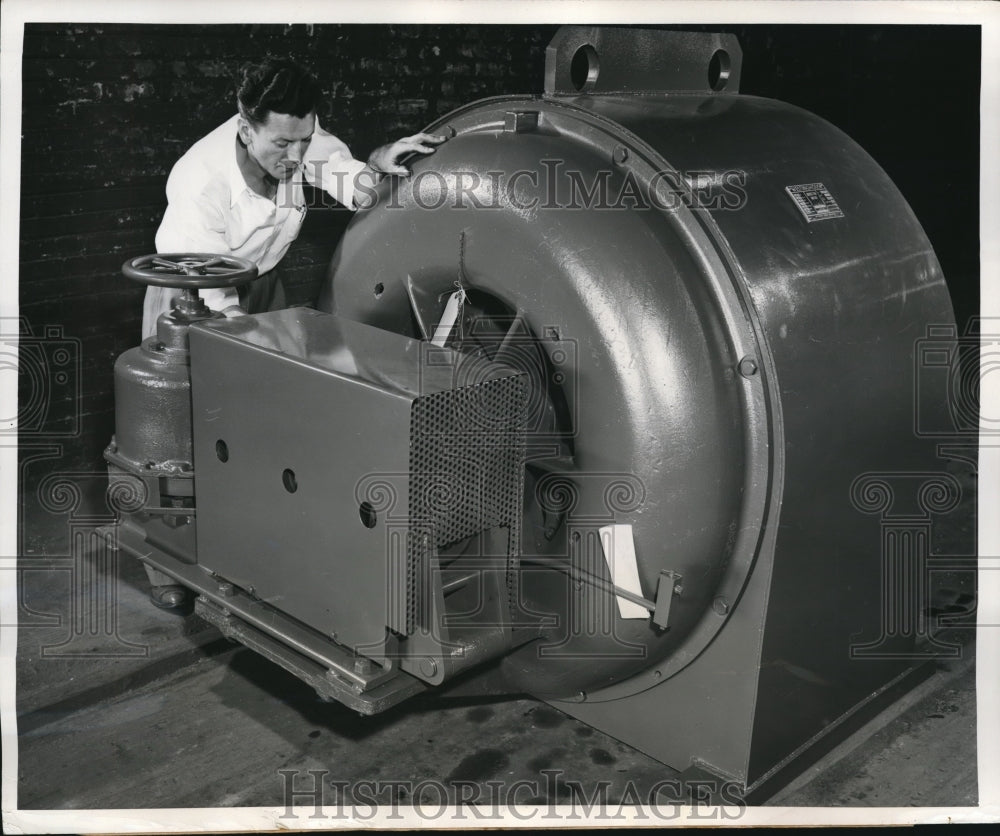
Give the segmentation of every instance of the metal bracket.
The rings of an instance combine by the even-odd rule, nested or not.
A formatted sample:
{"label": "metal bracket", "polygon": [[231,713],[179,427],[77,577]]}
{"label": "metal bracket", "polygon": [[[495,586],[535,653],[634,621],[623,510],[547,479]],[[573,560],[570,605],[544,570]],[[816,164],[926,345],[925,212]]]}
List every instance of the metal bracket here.
{"label": "metal bracket", "polygon": [[565,26],[560,28],[546,49],[544,91],[546,95],[568,96],[612,94],[642,94],[672,92],[720,93],[738,93],[742,51],[735,36],[730,34],[607,27]]}
{"label": "metal bracket", "polygon": [[659,575],[656,596],[656,600],[652,619],[654,624],[662,629],[667,629],[673,597],[680,594],[682,590],[681,583],[681,575],[671,570],[662,570]]}
{"label": "metal bracket", "polygon": [[614,594],[636,603],[650,611],[653,624],[663,630],[668,629],[672,601],[675,595],[679,596],[682,591],[682,576],[678,573],[671,570],[661,570],[658,579],[655,601],[651,601],[614,585],[613,590]]}
{"label": "metal bracket", "polygon": [[658,578],[656,595],[653,601],[612,584],[602,578],[575,567],[559,565],[554,562],[545,562],[545,564],[564,572],[574,579],[608,591],[615,595],[637,604],[650,612],[653,624],[663,630],[668,629],[671,607],[674,596],[679,596],[683,593],[682,574],[668,569],[661,570]]}

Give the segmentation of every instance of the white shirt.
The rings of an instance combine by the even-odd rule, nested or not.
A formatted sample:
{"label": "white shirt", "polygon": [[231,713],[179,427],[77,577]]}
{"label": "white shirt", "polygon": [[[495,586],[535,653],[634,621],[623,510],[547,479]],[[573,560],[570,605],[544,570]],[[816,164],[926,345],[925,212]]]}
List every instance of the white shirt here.
{"label": "white shirt", "polygon": [[[280,182],[274,201],[259,195],[248,186],[239,168],[235,150],[238,116],[234,116],[193,145],[172,168],[166,187],[168,206],[154,241],[158,253],[209,253],[235,256],[256,262],[260,274],[266,273],[279,262],[299,233],[306,211],[302,185],[304,180],[326,190],[337,202],[354,209],[355,178],[366,164],[353,158],[346,144],[322,129],[318,121],[303,165],[290,180]],[[155,334],[157,316],[170,310],[180,290],[149,286],[144,301],[142,339]],[[212,310],[222,310],[239,302],[236,288],[201,289],[200,296]]]}

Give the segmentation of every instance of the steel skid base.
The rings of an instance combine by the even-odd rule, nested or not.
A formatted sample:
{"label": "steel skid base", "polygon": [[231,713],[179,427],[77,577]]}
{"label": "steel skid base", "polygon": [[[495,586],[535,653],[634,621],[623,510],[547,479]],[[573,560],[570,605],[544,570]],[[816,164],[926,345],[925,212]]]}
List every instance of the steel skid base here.
{"label": "steel skid base", "polygon": [[426,689],[424,683],[404,673],[397,672],[364,692],[359,685],[345,678],[334,669],[325,668],[282,642],[233,615],[230,611],[200,595],[195,601],[195,613],[219,629],[225,637],[240,643],[282,667],[312,687],[320,697],[328,701],[336,701],[364,715],[377,714]]}
{"label": "steel skid base", "polygon": [[389,660],[386,666],[379,666],[345,648],[314,630],[251,596],[225,579],[172,556],[155,545],[158,521],[146,520],[144,526],[124,517],[117,526],[117,546],[144,563],[171,577],[196,594],[195,613],[218,628],[225,637],[236,641],[259,653],[309,684],[323,698],[340,702],[364,715],[376,714],[426,689],[423,682],[397,668],[394,661]]}

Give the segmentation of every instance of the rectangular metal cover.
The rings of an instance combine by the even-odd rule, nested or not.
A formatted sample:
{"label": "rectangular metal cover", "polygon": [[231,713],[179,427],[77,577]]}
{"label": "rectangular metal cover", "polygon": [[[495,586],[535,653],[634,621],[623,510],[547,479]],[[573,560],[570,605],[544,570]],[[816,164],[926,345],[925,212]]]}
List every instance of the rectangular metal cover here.
{"label": "rectangular metal cover", "polygon": [[[408,635],[420,617],[420,579],[427,577],[425,560],[435,549],[490,527],[509,526],[511,570],[517,557],[523,478],[523,377],[505,370],[467,387],[455,378],[458,354],[437,347],[435,363],[425,362],[425,343],[305,308],[200,325],[191,329],[192,392],[199,564],[316,630],[377,660],[383,657],[387,628]],[[441,361],[442,353],[456,356],[451,368]]]}

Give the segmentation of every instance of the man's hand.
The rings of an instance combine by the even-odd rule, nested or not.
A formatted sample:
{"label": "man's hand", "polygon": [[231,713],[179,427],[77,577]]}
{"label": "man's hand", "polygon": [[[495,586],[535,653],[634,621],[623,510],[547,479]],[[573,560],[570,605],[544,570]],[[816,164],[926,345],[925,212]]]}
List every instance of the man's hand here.
{"label": "man's hand", "polygon": [[379,147],[368,157],[367,166],[375,172],[381,174],[408,176],[411,171],[401,164],[402,159],[412,154],[429,154],[433,152],[436,146],[444,142],[447,137],[438,135],[420,133],[413,136],[401,139],[393,143]]}

